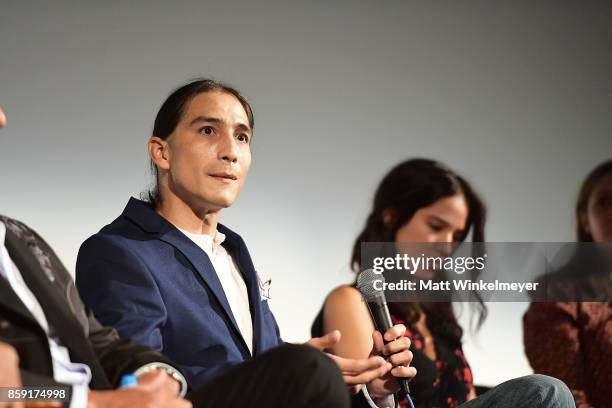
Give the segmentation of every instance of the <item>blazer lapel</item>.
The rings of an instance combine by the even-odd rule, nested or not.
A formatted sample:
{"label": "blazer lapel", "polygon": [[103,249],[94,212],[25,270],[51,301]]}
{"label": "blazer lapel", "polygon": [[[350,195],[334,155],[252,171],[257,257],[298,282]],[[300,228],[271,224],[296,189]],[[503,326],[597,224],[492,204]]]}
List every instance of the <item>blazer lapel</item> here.
{"label": "blazer lapel", "polygon": [[235,261],[246,283],[249,299],[249,303],[253,327],[253,355],[257,355],[259,351],[259,347],[263,340],[262,337],[263,333],[262,328],[261,301],[258,278],[249,253],[241,238],[223,225],[218,226],[219,231],[226,235],[226,240],[223,244],[226,249]]}
{"label": "blazer lapel", "polygon": [[25,243],[7,228],[6,239],[6,246],[13,261],[19,269],[26,283],[44,310],[45,316],[63,345],[68,348],[72,361],[86,364],[91,368],[92,376],[91,386],[95,388],[110,388],[110,384],[91,347],[82,327],[73,315],[66,299],[57,284],[51,281],[36,258],[35,252],[41,250],[35,245],[35,241]]}
{"label": "blazer lapel", "polygon": [[207,254],[187,237],[175,228],[160,236],[161,240],[171,245],[181,252],[188,260],[211,291],[221,306],[225,313],[228,320],[242,342],[244,347],[248,348],[241,334],[232,312],[224,290],[215,270]]}
{"label": "blazer lapel", "polygon": [[158,214],[146,203],[136,199],[131,198],[126,207],[123,214],[130,219],[138,224],[141,228],[147,232],[158,234],[158,239],[171,245],[184,255],[218,302],[223,310],[230,325],[234,331],[236,336],[244,347],[247,353],[249,353],[247,346],[235,320],[228,301],[220,281],[214,268],[207,254],[199,247],[170,223]]}

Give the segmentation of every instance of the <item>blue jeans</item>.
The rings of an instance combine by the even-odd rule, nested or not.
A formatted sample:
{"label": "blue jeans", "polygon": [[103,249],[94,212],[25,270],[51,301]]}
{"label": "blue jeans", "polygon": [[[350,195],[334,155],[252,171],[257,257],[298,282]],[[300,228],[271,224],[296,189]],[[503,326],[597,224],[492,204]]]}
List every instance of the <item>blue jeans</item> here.
{"label": "blue jeans", "polygon": [[534,374],[510,380],[499,385],[473,400],[460,405],[460,408],[481,408],[485,407],[506,408],[575,408],[574,400],[568,387],[561,381],[555,378],[538,374]]}

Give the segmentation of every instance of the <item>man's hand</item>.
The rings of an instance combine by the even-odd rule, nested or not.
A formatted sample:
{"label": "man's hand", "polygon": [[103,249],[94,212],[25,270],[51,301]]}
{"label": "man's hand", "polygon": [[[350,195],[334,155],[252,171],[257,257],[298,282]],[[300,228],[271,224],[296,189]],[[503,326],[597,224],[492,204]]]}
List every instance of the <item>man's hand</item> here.
{"label": "man's hand", "polygon": [[[0,342],[0,387],[21,387],[21,382],[19,368],[19,358],[17,352],[12,346],[6,343]],[[24,404],[16,403],[0,402],[0,408],[22,408]],[[2,112],[0,109],[0,127],[2,124]]]}
{"label": "man's hand", "polygon": [[[326,353],[336,364],[342,373],[343,378],[351,393],[356,394],[363,384],[369,383],[374,380],[383,377],[390,371],[392,367],[391,363],[386,362],[385,359],[379,356],[372,356],[367,359],[350,359],[336,356],[330,353]],[[335,330],[322,337],[314,338],[305,343],[323,352],[337,343],[341,337],[340,331]]]}
{"label": "man's hand", "polygon": [[[149,371],[143,374],[138,376],[139,384],[144,384],[154,380],[155,376],[157,376],[158,371],[166,372],[158,369],[156,370]],[[175,395],[179,395],[180,391],[180,383],[170,377],[172,381],[164,382],[164,386],[168,387],[168,390]]]}
{"label": "man's hand", "polygon": [[[10,345],[6,343],[0,342],[0,387],[22,387],[19,368],[19,359],[17,351]],[[63,403],[55,401],[28,401],[26,402],[0,402],[0,408],[61,408]],[[0,117],[2,113],[0,108]]]}
{"label": "man's hand", "polygon": [[90,391],[89,395],[88,408],[131,408],[135,407],[144,408],[192,408],[192,403],[177,396],[175,381],[164,370],[156,370],[140,377],[138,386],[123,390],[101,392],[97,391]]}
{"label": "man's hand", "polygon": [[21,387],[21,382],[19,368],[19,358],[15,349],[10,345],[6,343],[0,342],[0,386],[5,387]]}
{"label": "man's hand", "polygon": [[384,338],[388,343],[384,343],[382,335],[377,330],[373,334],[373,347],[371,355],[377,355],[382,356],[394,366],[390,371],[368,383],[367,386],[368,392],[373,399],[382,399],[398,391],[400,387],[397,378],[403,378],[412,379],[416,374],[416,368],[408,367],[413,357],[411,350],[409,352],[410,342],[409,338],[403,336],[407,328],[403,325],[399,324],[392,327],[384,334]]}

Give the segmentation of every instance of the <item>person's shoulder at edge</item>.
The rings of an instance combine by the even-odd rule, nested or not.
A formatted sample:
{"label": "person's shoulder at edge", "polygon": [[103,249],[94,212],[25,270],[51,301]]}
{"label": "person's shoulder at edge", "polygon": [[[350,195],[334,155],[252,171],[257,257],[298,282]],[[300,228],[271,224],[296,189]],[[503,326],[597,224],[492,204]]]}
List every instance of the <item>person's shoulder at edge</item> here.
{"label": "person's shoulder at edge", "polygon": [[88,238],[80,245],[77,256],[75,272],[76,285],[82,296],[87,292],[87,288],[94,287],[110,276],[123,276],[123,272],[128,269],[132,272],[132,276],[148,275],[149,268],[145,267],[149,258],[158,252],[159,247],[147,245],[144,241],[150,241],[144,237],[148,234],[123,214]]}
{"label": "person's shoulder at edge", "polygon": [[104,226],[97,232],[87,238],[80,246],[79,253],[80,253],[85,249],[92,246],[108,244],[116,241],[119,242],[125,240],[138,239],[142,236],[148,233],[126,215],[124,210],[121,214],[112,221]]}

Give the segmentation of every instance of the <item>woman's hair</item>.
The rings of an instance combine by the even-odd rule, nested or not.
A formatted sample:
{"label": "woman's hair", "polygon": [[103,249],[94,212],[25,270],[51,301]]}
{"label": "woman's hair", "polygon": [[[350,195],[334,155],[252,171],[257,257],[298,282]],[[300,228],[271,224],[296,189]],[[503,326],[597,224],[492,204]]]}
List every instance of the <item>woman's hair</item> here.
{"label": "woman's hair", "polygon": [[[235,89],[223,83],[211,79],[199,78],[182,86],[175,90],[169,95],[160,108],[156,116],[152,135],[164,140],[166,139],[173,133],[181,119],[188,104],[198,94],[210,92],[223,92],[232,95],[237,98],[244,109],[251,129],[254,129],[254,118],[251,106],[243,95]],[[158,206],[160,197],[159,195],[157,167],[151,160],[150,165],[155,178],[155,184],[153,188],[147,192],[143,194],[143,198],[150,202],[154,206]]]}
{"label": "woman's hair", "polygon": [[612,160],[607,160],[593,169],[583,182],[579,192],[575,210],[576,224],[577,240],[580,242],[592,242],[593,238],[589,232],[583,227],[581,220],[581,215],[587,212],[589,199],[593,191],[599,182],[606,176],[612,172]]}
{"label": "woman's hair", "polygon": [[[361,267],[361,242],[394,242],[398,230],[409,221],[419,209],[427,207],[444,198],[459,194],[464,195],[468,208],[468,216],[465,231],[459,240],[464,241],[471,230],[472,242],[484,242],[484,231],[486,215],[486,208],[479,196],[466,180],[440,162],[423,158],[407,160],[397,165],[383,178],[376,192],[372,209],[363,228],[354,243],[351,260],[351,268],[358,273]],[[411,303],[401,308],[402,316],[414,323],[423,311],[426,311],[428,324],[433,333],[455,341],[460,341],[463,332],[456,320],[451,303],[429,303],[417,304]],[[476,307],[478,315],[476,327],[480,327],[486,316],[486,307],[480,298]],[[388,220],[384,220],[383,213],[388,210],[393,216]]]}

